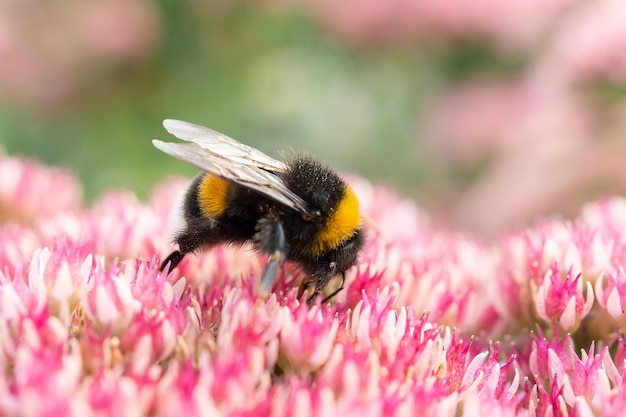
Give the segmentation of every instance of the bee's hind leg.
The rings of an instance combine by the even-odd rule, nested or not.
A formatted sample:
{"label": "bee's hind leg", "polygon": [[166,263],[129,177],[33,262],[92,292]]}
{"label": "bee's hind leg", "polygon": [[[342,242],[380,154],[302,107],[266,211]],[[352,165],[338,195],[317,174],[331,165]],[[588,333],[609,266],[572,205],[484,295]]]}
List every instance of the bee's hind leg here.
{"label": "bee's hind leg", "polygon": [[209,246],[218,242],[219,233],[217,233],[218,223],[211,219],[196,219],[190,221],[188,227],[176,236],[175,241],[178,245],[179,249],[171,253],[160,265],[159,271],[164,271],[169,263],[169,271],[174,270],[186,255],[195,251],[199,248]]}
{"label": "bee's hind leg", "polygon": [[271,256],[268,262],[261,278],[261,292],[269,292],[276,278],[281,267],[286,260],[287,246],[284,228],[282,224],[276,215],[272,214],[259,220],[256,227],[256,233],[254,237],[255,244],[258,250]]}

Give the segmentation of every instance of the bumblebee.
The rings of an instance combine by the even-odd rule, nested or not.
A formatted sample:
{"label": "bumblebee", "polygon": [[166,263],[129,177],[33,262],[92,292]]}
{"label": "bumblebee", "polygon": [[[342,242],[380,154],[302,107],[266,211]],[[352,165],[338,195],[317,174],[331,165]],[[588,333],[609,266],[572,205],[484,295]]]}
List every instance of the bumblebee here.
{"label": "bumblebee", "polygon": [[160,264],[160,270],[175,268],[187,253],[221,244],[242,244],[250,242],[256,250],[270,257],[261,278],[261,291],[268,292],[285,260],[295,264],[306,274],[299,291],[299,297],[312,286],[312,291],[306,301],[312,303],[333,277],[341,275],[341,286],[325,298],[324,303],[342,290],[345,284],[345,271],[354,265],[364,242],[359,202],[353,191],[334,171],[308,155],[295,154],[283,161],[276,160],[255,149],[208,128],[182,121],[167,119],[163,124],[167,131],[187,143],[176,143],[153,140],[154,146],[165,153],[189,163],[204,171],[192,181],[185,195],[183,206],[184,227],[173,239],[179,247]]}

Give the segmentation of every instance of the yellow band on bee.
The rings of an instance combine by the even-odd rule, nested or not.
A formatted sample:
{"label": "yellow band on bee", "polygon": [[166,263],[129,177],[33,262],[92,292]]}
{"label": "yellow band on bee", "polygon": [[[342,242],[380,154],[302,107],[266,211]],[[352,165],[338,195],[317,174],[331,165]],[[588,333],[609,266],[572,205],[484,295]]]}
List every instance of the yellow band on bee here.
{"label": "yellow band on bee", "polygon": [[223,214],[227,206],[227,202],[228,194],[231,183],[227,180],[217,176],[209,174],[206,174],[202,180],[198,188],[198,204],[203,215],[208,218],[218,218]]}
{"label": "yellow band on bee", "polygon": [[342,242],[350,238],[356,231],[361,224],[362,219],[360,213],[358,200],[351,188],[346,185],[344,191],[344,195],[335,209],[327,220],[325,226],[317,235],[312,243],[312,250],[317,256],[326,251],[336,247]]}

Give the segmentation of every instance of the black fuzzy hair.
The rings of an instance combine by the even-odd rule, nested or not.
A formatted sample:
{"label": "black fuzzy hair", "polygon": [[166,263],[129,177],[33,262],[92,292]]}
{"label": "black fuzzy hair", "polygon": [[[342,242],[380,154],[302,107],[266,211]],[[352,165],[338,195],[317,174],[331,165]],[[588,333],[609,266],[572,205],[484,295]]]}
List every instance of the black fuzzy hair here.
{"label": "black fuzzy hair", "polygon": [[335,208],[343,197],[345,192],[345,183],[335,172],[315,159],[305,154],[298,153],[291,156],[287,161],[288,168],[285,174],[284,180],[290,190],[297,190],[298,195],[304,200],[310,203],[314,209],[319,209],[323,216],[328,215],[331,210]]}

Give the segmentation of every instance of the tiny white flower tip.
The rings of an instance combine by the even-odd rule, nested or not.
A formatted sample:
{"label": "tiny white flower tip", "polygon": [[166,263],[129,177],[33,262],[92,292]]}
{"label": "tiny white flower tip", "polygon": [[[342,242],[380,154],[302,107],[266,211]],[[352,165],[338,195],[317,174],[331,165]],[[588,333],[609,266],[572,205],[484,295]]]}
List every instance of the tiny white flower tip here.
{"label": "tiny white flower tip", "polygon": [[109,295],[106,289],[101,286],[98,286],[95,291],[96,312],[98,320],[103,324],[110,324],[114,322],[119,317],[119,313],[115,304],[113,300]]}
{"label": "tiny white flower tip", "polygon": [[511,400],[513,399],[519,388],[520,384],[520,376],[518,368],[514,369],[514,376],[513,380],[509,386],[507,390],[507,392],[506,399],[510,401]]}
{"label": "tiny white flower tip", "polygon": [[561,390],[562,388],[562,395],[565,400],[568,404],[570,404],[574,403],[576,396],[573,389],[569,376],[566,374],[561,378],[563,378],[562,385]]}
{"label": "tiny white flower tip", "polygon": [[551,287],[552,283],[551,282],[551,278],[553,277],[553,273],[552,269],[548,269],[544,275],[542,286],[543,287],[545,287],[547,292]]}
{"label": "tiny white flower tip", "polygon": [[551,375],[555,375],[557,377],[561,380],[565,372],[563,364],[561,360],[555,351],[551,347],[548,350],[548,363],[549,371]]}
{"label": "tiny white flower tip", "polygon": [[585,303],[583,309],[582,316],[585,316],[590,312],[595,300],[595,297],[593,292],[593,288],[592,284],[588,281],[587,280],[586,287],[586,296]]}
{"label": "tiny white flower tip", "polygon": [[550,322],[549,318],[546,311],[546,291],[544,286],[541,286],[533,297],[535,302],[535,307],[537,311],[538,316],[546,322]]}
{"label": "tiny white flower tip", "polygon": [[573,295],[568,302],[564,310],[559,319],[559,323],[561,327],[565,330],[570,331],[576,324],[576,299]]}
{"label": "tiny white flower tip", "polygon": [[186,287],[186,280],[184,277],[180,277],[172,286],[172,288],[174,295],[175,299],[180,299],[182,296]]}
{"label": "tiny white flower tip", "polygon": [[461,391],[459,397],[459,401],[463,401],[465,399],[471,394],[476,391],[478,387],[481,383],[483,380],[485,375],[483,370],[479,370],[475,375],[474,379],[471,383],[465,390]]}
{"label": "tiny white flower tip", "polygon": [[489,356],[489,352],[481,352],[475,356],[467,366],[463,380],[462,385],[469,385],[472,378],[477,375],[480,369],[484,364]]}
{"label": "tiny white flower tip", "polygon": [[596,415],[593,410],[592,411],[591,404],[582,396],[578,396],[575,398],[576,410],[577,411],[579,416],[584,417],[593,417]]}
{"label": "tiny white flower tip", "polygon": [[613,288],[610,292],[607,298],[606,303],[606,309],[609,314],[612,318],[618,319],[623,316],[624,313],[619,293],[617,288]]}
{"label": "tiny white flower tip", "polygon": [[70,296],[73,291],[72,274],[69,265],[67,261],[63,260],[56,275],[56,278],[52,286],[51,295],[56,299],[60,301],[66,300]]}

